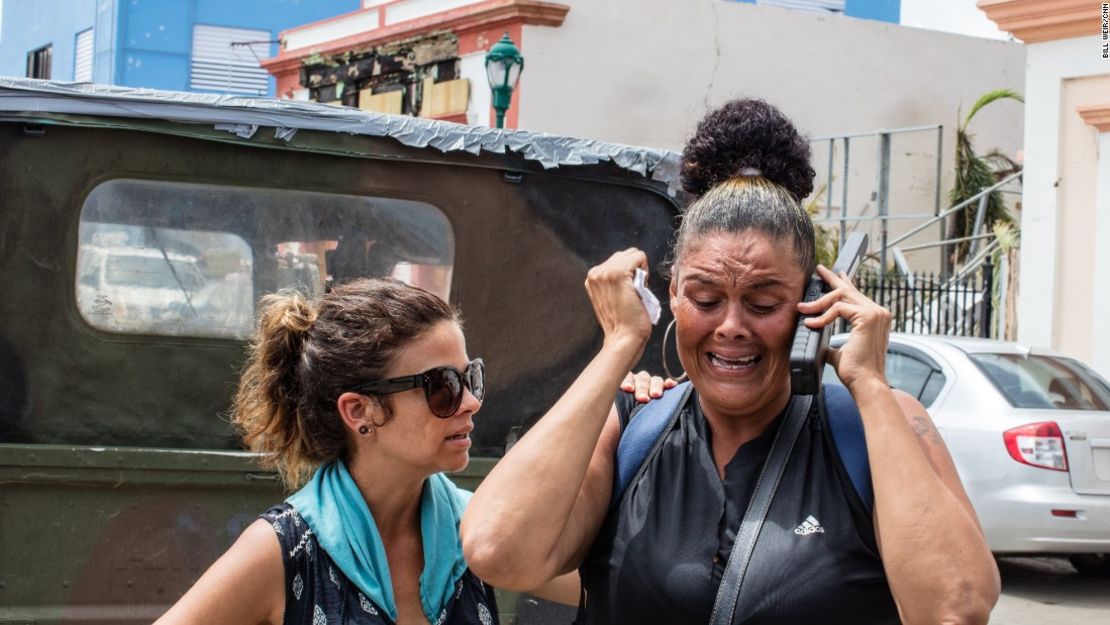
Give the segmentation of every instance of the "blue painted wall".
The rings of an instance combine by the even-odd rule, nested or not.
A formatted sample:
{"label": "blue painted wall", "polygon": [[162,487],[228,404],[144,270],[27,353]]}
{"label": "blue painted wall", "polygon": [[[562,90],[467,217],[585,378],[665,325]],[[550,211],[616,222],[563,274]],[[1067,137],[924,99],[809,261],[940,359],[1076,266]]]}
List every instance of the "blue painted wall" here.
{"label": "blue painted wall", "polygon": [[900,23],[900,16],[901,0],[846,0],[845,14],[849,16],[888,22],[896,24]]}
{"label": "blue painted wall", "polygon": [[[95,26],[94,81],[128,86],[189,91],[189,72],[194,24],[267,30],[275,40],[282,30],[357,10],[361,5],[360,0],[100,0],[72,0],[3,0],[3,13],[0,28],[0,75],[25,76],[27,52],[49,43],[53,44],[52,79],[72,81],[75,37],[78,32]],[[271,54],[278,52],[276,44],[271,47]]]}
{"label": "blue painted wall", "polygon": [[[854,17],[896,23],[900,23],[900,10],[901,0],[845,0],[845,14]],[[761,4],[760,0],[732,0],[736,2],[754,4]]]}
{"label": "blue painted wall", "polygon": [[47,45],[52,45],[52,78],[59,80],[73,80],[75,42],[77,33],[93,27],[97,16],[96,0],[4,0],[2,20],[0,24],[0,75],[26,76],[26,55],[31,51]]}

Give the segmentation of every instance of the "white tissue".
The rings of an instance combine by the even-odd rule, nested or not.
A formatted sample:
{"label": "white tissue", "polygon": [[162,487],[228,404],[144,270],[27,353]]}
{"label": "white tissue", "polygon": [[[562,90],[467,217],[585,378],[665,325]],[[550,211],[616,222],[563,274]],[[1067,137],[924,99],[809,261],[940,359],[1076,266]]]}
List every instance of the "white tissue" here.
{"label": "white tissue", "polygon": [[635,271],[633,282],[634,288],[641,299],[646,310],[653,325],[657,324],[661,314],[661,310],[660,303],[656,296],[645,286],[646,272],[638,267]]}

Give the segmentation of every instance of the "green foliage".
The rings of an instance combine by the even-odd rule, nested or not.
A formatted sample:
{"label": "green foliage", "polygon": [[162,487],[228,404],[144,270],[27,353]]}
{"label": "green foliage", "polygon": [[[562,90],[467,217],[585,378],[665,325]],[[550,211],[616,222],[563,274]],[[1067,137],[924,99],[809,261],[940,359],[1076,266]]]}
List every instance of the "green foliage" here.
{"label": "green foliage", "polygon": [[1012,223],[996,223],[993,227],[993,232],[1000,247],[998,254],[1008,252],[1018,246],[1020,239],[1020,233],[1016,226]]}
{"label": "green foliage", "polygon": [[[955,163],[955,179],[953,188],[949,192],[949,205],[953,206],[970,198],[994,184],[1003,177],[1019,170],[1019,166],[999,151],[993,150],[982,156],[976,153],[972,143],[973,136],[968,131],[969,124],[979,111],[993,102],[1004,100],[1024,101],[1021,95],[1009,89],[999,89],[987,93],[980,97],[957,128]],[[992,229],[996,223],[1013,224],[1013,218],[1006,207],[1002,194],[994,190],[988,196],[984,217],[984,232]],[[979,202],[975,201],[949,218],[949,239],[970,236],[974,227]],[[952,246],[952,262],[956,264],[964,260],[968,249],[968,241]]]}
{"label": "green foliage", "polygon": [[823,205],[819,203],[819,199],[824,196],[828,183],[825,183],[810,196],[811,198],[803,207],[810,216],[814,223],[817,262],[827,267],[832,267],[838,252],[839,237],[837,229],[827,227],[816,222],[817,218],[821,216]]}

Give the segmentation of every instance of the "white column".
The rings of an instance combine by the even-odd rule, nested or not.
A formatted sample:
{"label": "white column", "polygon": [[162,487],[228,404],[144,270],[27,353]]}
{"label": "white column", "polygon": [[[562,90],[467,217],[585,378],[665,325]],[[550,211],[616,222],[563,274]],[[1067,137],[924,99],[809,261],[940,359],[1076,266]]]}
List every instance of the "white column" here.
{"label": "white column", "polygon": [[1022,200],[1020,266],[1018,310],[1018,340],[1026,345],[1048,348],[1055,347],[1054,334],[1057,299],[1057,248],[1058,228],[1057,209],[1058,193],[1056,182],[1058,175],[1061,78],[1059,68],[1054,65],[1057,55],[1047,54],[1045,46],[1054,47],[1054,43],[1027,45],[1027,68],[1025,92],[1025,124],[1023,196]]}
{"label": "white column", "polygon": [[1105,378],[1110,379],[1110,131],[1104,131],[1099,135],[1097,180],[1098,184],[1095,219],[1095,240],[1099,242],[1095,249],[1092,271],[1097,276],[1093,296],[1094,317],[1093,332],[1093,357],[1092,366]]}
{"label": "white column", "polygon": [[1067,304],[1060,301],[1058,289],[1059,245],[1058,192],[1061,114],[1061,92],[1063,81],[1070,78],[1106,74],[1108,65],[1100,56],[1100,36],[1087,36],[1027,45],[1024,162],[1018,314],[1018,341],[1033,347],[1056,348],[1055,331],[1058,307]]}

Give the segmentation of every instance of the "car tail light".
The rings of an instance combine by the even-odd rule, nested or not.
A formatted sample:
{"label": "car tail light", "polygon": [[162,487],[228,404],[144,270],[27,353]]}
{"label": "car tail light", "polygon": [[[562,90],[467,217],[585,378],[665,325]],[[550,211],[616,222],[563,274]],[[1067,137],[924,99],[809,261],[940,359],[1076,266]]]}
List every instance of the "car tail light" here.
{"label": "car tail light", "polygon": [[1069,471],[1062,432],[1055,422],[1040,422],[1026,425],[1004,431],[1003,436],[1006,447],[1011,457],[1018,462],[1036,467],[1061,471]]}

